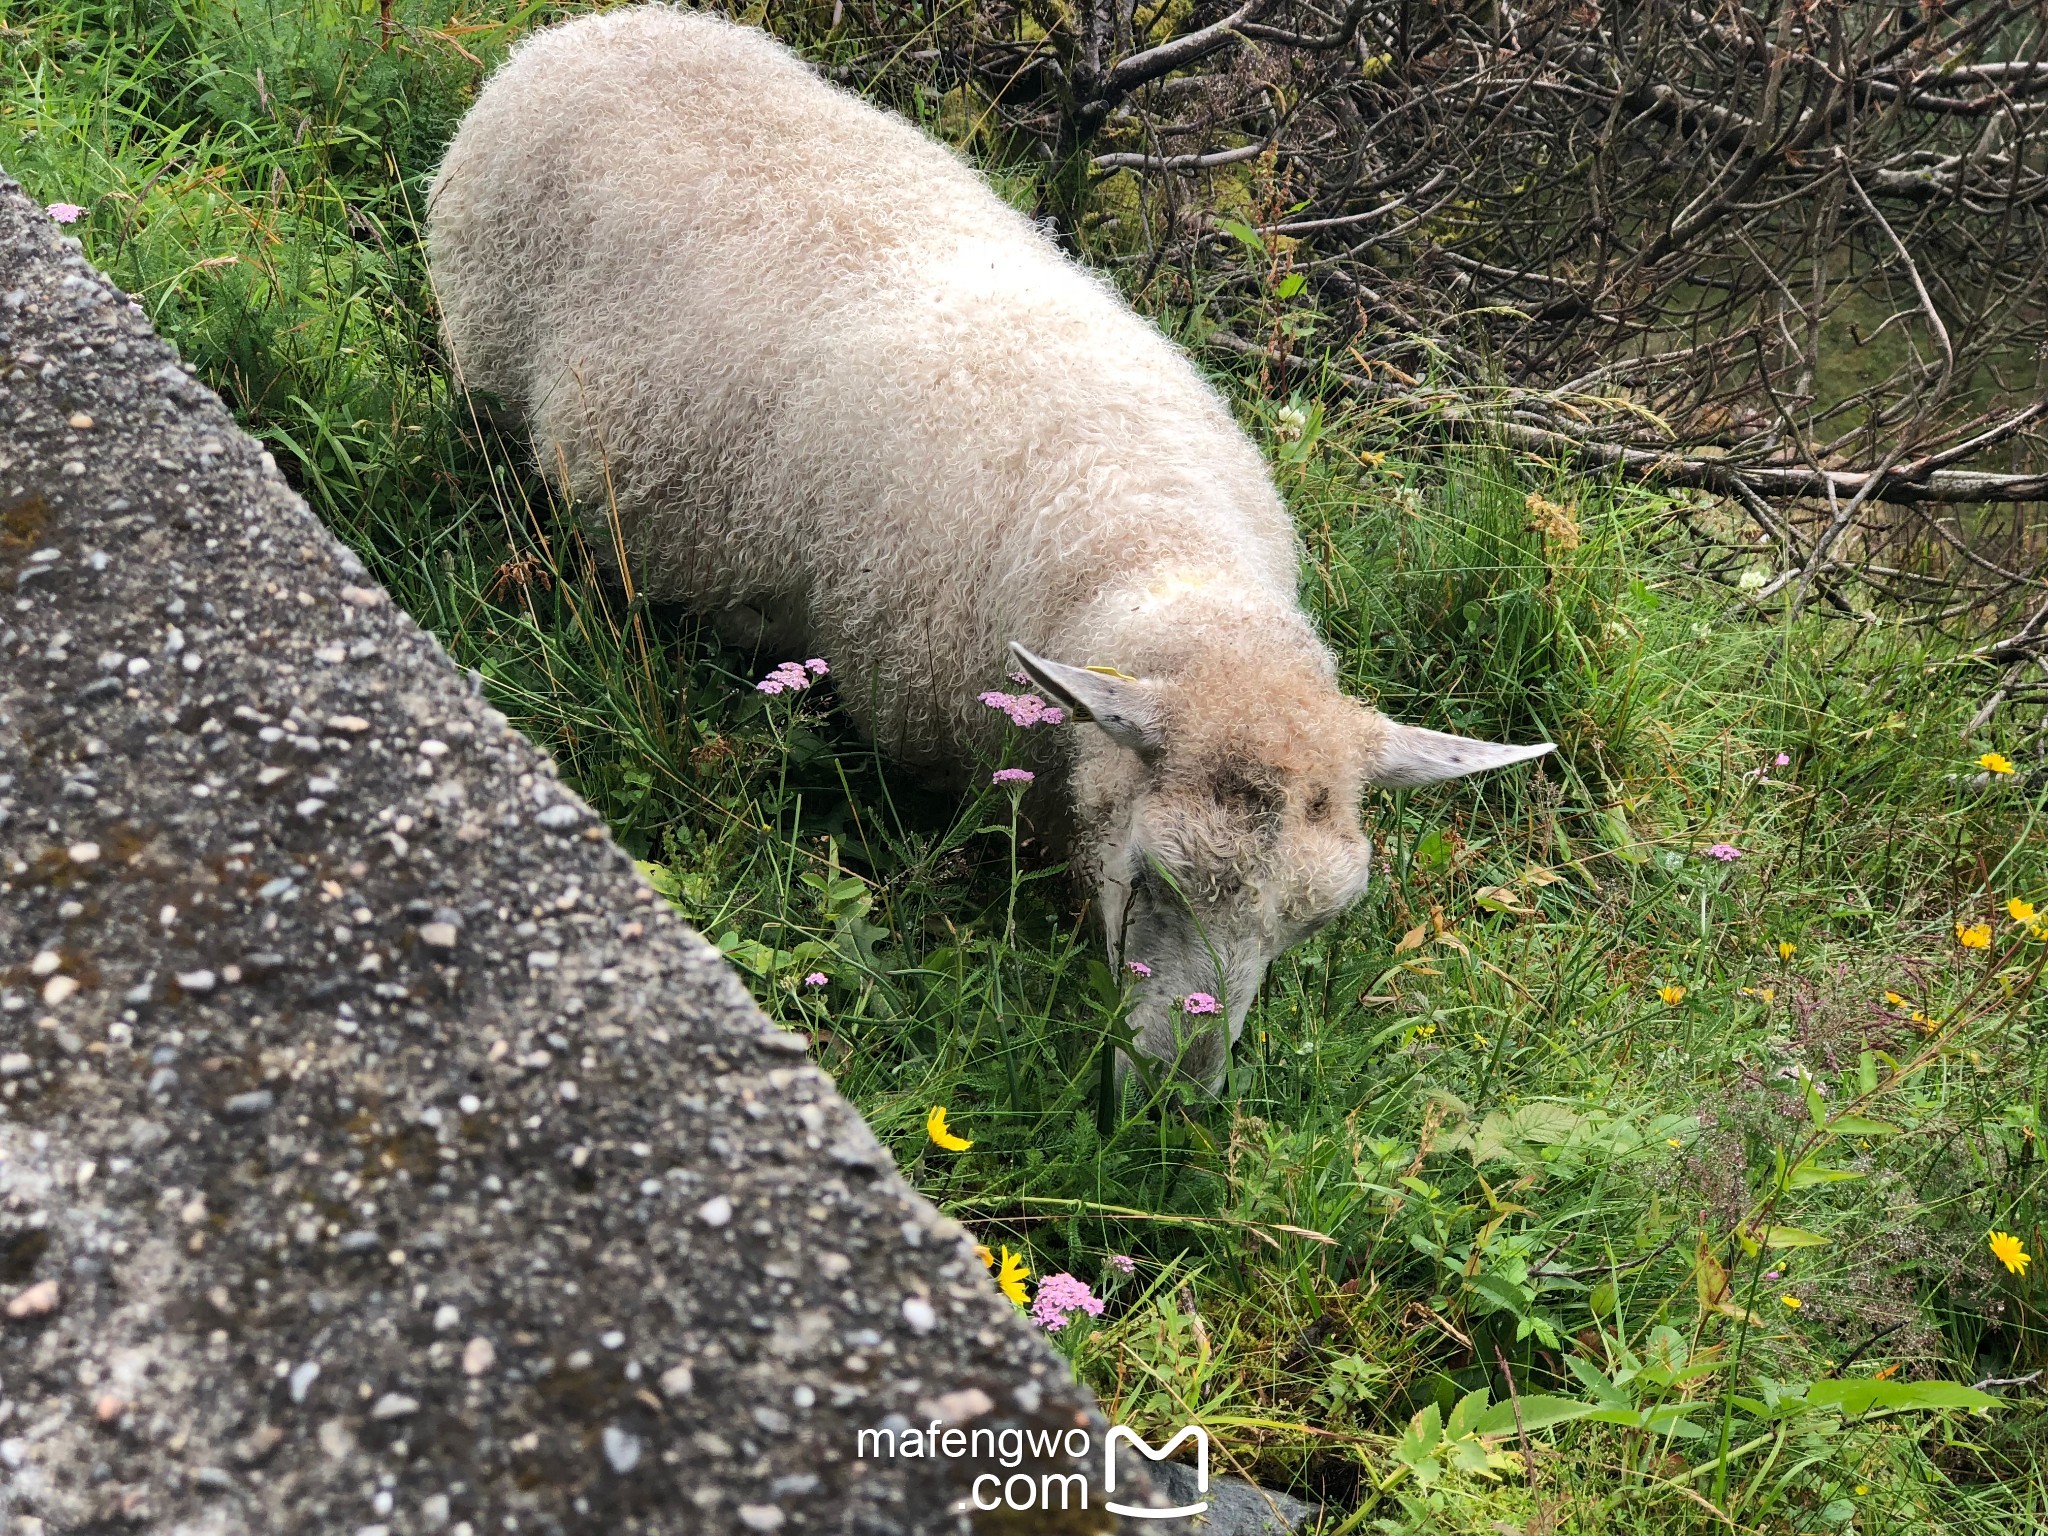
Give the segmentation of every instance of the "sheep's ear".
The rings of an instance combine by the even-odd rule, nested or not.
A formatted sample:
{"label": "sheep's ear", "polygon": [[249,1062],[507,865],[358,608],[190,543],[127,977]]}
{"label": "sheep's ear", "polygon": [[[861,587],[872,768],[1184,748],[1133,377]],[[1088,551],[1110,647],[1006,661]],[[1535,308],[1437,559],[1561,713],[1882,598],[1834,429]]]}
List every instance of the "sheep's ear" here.
{"label": "sheep's ear", "polygon": [[1485,742],[1398,723],[1381,717],[1377,760],[1367,777],[1375,786],[1396,789],[1426,785],[1537,758],[1554,750],[1554,744],[1547,742],[1529,746],[1512,746]]}
{"label": "sheep's ear", "polygon": [[1147,755],[1155,753],[1164,745],[1163,715],[1153,688],[1143,681],[1044,659],[1012,641],[1009,649],[1022,668],[1049,697],[1073,711],[1076,718],[1092,721],[1120,745]]}

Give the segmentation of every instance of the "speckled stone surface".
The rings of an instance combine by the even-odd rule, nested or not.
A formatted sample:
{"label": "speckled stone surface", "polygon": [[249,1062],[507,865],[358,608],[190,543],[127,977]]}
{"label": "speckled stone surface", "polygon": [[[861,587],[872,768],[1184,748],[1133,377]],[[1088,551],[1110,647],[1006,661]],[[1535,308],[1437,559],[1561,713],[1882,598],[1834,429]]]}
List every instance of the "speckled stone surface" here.
{"label": "speckled stone surface", "polygon": [[715,955],[649,892],[585,806],[287,489],[268,457],[14,185],[0,176],[0,1532],[288,1533],[1097,1531],[1114,1529],[1091,1452],[1088,1511],[976,1514],[963,1496],[986,1461],[858,1458],[859,1429],[911,1423],[1103,1434],[1094,1405],[806,1055],[804,1038],[772,1027]]}

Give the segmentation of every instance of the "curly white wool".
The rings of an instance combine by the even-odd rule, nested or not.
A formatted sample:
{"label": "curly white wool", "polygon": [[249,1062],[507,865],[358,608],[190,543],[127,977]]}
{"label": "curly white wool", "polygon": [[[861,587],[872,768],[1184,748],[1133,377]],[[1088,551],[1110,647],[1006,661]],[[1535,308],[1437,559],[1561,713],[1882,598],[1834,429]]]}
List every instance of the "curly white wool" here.
{"label": "curly white wool", "polygon": [[[1175,1055],[1169,1001],[1220,993],[1235,1034],[1267,961],[1362,890],[1370,849],[1355,812],[1365,782],[1420,783],[1534,755],[1410,731],[1348,700],[1296,595],[1300,545],[1261,455],[1190,361],[943,145],[819,77],[761,31],[652,5],[581,18],[531,37],[488,83],[452,143],[430,194],[429,256],[461,381],[504,398],[526,420],[540,461],[594,517],[616,508],[617,534],[641,590],[731,620],[747,614],[781,654],[829,657],[838,701],[898,758],[962,769],[988,755],[1015,714],[983,704],[1018,642],[1033,682],[1097,731],[1030,731],[1022,746],[1039,769],[1056,768],[1115,951],[1149,966],[1134,1017],[1149,1053]],[[1192,1071],[1208,1080],[1222,1069],[1212,1040]],[[1041,657],[1131,674],[1120,681]]]}
{"label": "curly white wool", "polygon": [[464,383],[499,394],[523,413],[548,470],[565,469],[581,500],[618,506],[641,587],[703,610],[764,605],[833,660],[842,701],[903,757],[943,762],[988,739],[991,723],[975,696],[1007,671],[1006,643],[1079,659],[1117,659],[1113,593],[1177,567],[1217,574],[1241,598],[1255,591],[1280,611],[1290,650],[1316,647],[1295,611],[1296,542],[1260,455],[1189,362],[1099,279],[1068,259],[955,155],[907,123],[831,86],[766,34],[704,15],[647,7],[592,16],[534,35],[488,83],[453,143],[431,191],[430,253],[436,289]]}

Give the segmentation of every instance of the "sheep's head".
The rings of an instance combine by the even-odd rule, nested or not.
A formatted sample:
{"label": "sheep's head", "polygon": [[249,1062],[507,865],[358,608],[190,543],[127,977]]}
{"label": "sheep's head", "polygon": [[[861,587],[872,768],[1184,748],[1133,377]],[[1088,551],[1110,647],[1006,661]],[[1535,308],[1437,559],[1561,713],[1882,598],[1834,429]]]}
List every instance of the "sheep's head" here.
{"label": "sheep's head", "polygon": [[1267,676],[1248,694],[1239,671],[1178,676],[1170,682],[1131,678],[1045,660],[1013,645],[1013,654],[1042,689],[1092,726],[1076,755],[1072,788],[1113,964],[1129,967],[1138,991],[1131,1018],[1139,1051],[1214,1092],[1221,1084],[1230,1051],[1269,962],[1344,911],[1366,888],[1372,848],[1359,816],[1366,787],[1414,787],[1534,758],[1552,750],[1551,743],[1514,748],[1401,725],[1345,697],[1320,670]]}

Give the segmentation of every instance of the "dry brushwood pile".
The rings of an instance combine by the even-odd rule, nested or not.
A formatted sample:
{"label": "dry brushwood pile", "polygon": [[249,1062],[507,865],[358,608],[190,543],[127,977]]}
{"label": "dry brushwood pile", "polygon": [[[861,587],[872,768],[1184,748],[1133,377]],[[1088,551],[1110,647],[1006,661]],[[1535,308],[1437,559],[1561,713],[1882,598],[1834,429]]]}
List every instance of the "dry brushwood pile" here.
{"label": "dry brushwood pile", "polygon": [[1847,606],[1850,579],[1924,617],[2006,624],[1995,658],[2012,666],[2002,694],[2048,683],[2048,598],[2021,508],[2048,495],[2042,348],[2048,335],[2048,12],[2038,5],[1966,1],[1940,8],[1814,0],[1804,4],[1423,4],[1416,0],[1198,0],[1193,7],[989,0],[922,24],[835,4],[834,26],[864,42],[840,60],[839,76],[884,90],[907,69],[986,138],[991,152],[1053,162],[1047,211],[1082,248],[1134,267],[1137,285],[1206,309],[1209,346],[1260,358],[1281,385],[1365,402],[1414,432],[1474,437],[1718,494],[1748,514],[1736,546],[1775,544],[1781,567],[1757,597]]}

